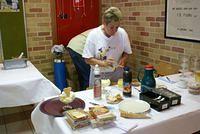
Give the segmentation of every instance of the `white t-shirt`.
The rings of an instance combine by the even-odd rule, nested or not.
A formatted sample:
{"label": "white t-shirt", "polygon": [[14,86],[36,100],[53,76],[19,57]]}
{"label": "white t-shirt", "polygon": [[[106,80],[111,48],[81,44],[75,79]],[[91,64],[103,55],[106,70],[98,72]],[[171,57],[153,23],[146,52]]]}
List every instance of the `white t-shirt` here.
{"label": "white t-shirt", "polygon": [[101,26],[99,26],[91,31],[88,36],[86,42],[83,52],[83,57],[86,58],[91,58],[93,57],[101,60],[105,60],[107,58],[112,58],[114,59],[116,63],[118,63],[121,57],[123,52],[128,53],[126,54],[131,54],[132,52],[129,39],[127,34],[125,30],[124,29],[119,27],[117,32],[112,36],[108,38],[103,32],[101,29]]}
{"label": "white t-shirt", "polygon": [[[85,44],[82,57],[85,58],[96,58],[100,60],[105,60],[108,58],[113,58],[114,60],[116,65],[117,65],[123,53],[124,52],[128,54],[131,54],[132,52],[129,39],[127,34],[125,30],[124,29],[119,27],[117,31],[113,36],[109,37],[106,36],[103,32],[101,28],[103,27],[101,26],[99,26],[91,31],[88,36],[86,40],[86,44]],[[101,69],[101,73],[102,71],[107,72],[111,72],[114,70],[111,68],[112,67],[108,68]],[[90,78],[93,71],[93,67],[91,67],[91,69]]]}

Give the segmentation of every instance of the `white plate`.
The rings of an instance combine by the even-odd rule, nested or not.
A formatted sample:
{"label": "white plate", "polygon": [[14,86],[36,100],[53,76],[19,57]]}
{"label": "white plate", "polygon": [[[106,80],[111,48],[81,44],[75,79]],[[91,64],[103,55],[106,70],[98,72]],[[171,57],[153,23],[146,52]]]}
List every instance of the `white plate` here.
{"label": "white plate", "polygon": [[146,112],[150,109],[150,105],[146,102],[141,100],[139,100],[125,99],[127,100],[122,100],[124,101],[120,102],[119,106],[119,110],[121,110],[125,112],[132,113],[142,113]]}

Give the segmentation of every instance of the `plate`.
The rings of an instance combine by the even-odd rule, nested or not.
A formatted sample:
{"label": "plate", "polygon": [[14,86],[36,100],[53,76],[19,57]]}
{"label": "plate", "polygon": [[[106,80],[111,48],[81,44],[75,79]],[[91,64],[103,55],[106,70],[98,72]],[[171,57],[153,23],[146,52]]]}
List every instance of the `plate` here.
{"label": "plate", "polygon": [[75,98],[71,103],[67,104],[62,103],[59,99],[59,97],[55,97],[57,98],[53,98],[45,101],[41,104],[39,108],[41,112],[45,113],[45,114],[57,117],[59,117],[63,116],[63,112],[70,109],[81,108],[85,109],[83,108],[85,108],[85,103],[82,99],[78,98]]}
{"label": "plate", "polygon": [[124,101],[120,102],[119,106],[119,110],[129,113],[134,113],[134,114],[147,112],[150,108],[150,105],[146,102],[141,100],[137,100],[125,99],[127,100],[122,100]]}

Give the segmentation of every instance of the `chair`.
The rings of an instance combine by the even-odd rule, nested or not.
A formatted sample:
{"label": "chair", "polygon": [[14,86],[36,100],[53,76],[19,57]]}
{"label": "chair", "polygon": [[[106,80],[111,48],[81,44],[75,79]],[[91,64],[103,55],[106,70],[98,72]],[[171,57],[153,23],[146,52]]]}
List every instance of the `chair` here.
{"label": "chair", "polygon": [[175,74],[179,72],[179,66],[177,65],[172,64],[165,62],[159,61],[157,65],[156,64],[155,68],[157,71],[157,76],[163,76],[173,74]]}

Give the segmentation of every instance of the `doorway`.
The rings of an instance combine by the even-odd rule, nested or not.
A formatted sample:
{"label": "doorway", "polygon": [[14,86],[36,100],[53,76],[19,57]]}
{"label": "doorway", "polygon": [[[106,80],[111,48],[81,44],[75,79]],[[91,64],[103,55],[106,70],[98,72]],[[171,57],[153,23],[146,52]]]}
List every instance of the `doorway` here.
{"label": "doorway", "polygon": [[67,45],[70,39],[75,36],[82,32],[87,30],[91,28],[97,27],[99,24],[99,7],[100,3],[99,0],[56,0],[56,19],[57,39],[57,43]]}

